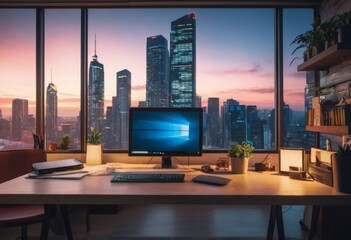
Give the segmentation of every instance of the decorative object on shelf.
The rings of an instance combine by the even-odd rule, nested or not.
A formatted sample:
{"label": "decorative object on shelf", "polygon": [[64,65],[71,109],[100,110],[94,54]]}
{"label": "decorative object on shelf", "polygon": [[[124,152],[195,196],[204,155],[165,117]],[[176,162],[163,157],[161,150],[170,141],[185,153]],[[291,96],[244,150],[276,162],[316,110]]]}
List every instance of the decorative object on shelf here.
{"label": "decorative object on shelf", "polygon": [[331,140],[328,138],[325,139],[326,143],[326,151],[332,151],[332,149]]}
{"label": "decorative object on shelf", "polygon": [[344,135],[346,136],[342,136],[342,145],[344,146],[345,145],[349,145],[351,148],[351,135]]}
{"label": "decorative object on shelf", "polygon": [[33,130],[32,132],[34,144],[34,149],[42,149],[43,151],[44,147],[44,137],[35,133]]}
{"label": "decorative object on shelf", "polygon": [[66,150],[67,150],[71,142],[71,140],[69,134],[64,134],[61,138],[60,147],[61,149]]}
{"label": "decorative object on shelf", "polygon": [[216,170],[220,170],[222,167],[226,172],[229,168],[229,161],[227,157],[219,157],[216,163]]}
{"label": "decorative object on shelf", "polygon": [[48,146],[48,150],[51,151],[56,151],[57,147],[57,144],[55,143],[49,143]]}
{"label": "decorative object on shelf", "polygon": [[345,144],[340,146],[339,145],[339,149],[336,154],[333,154],[332,159],[333,182],[333,186],[336,191],[347,193],[351,193],[351,149],[350,145]]}
{"label": "decorative object on shelf", "polygon": [[254,147],[250,144],[244,141],[240,144],[236,142],[235,143],[231,143],[229,148],[228,150],[228,154],[231,160],[231,167],[232,173],[241,174],[246,174],[248,169],[248,165],[249,159],[253,158],[253,153]]}
{"label": "decorative object on shelf", "polygon": [[89,165],[97,165],[102,164],[102,152],[103,154],[102,145],[102,133],[98,132],[92,127],[90,129],[90,135],[88,138],[87,142],[88,142],[87,146],[86,159],[86,164]]}

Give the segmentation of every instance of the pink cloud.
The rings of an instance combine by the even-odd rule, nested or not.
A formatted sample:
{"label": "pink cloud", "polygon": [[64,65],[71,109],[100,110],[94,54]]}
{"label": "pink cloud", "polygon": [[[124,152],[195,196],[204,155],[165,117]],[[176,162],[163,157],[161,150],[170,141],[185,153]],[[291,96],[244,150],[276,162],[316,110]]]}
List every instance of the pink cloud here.
{"label": "pink cloud", "polygon": [[220,95],[219,96],[224,94],[225,95],[230,94],[228,95],[239,94],[273,94],[274,92],[274,88],[272,87],[267,87],[265,88],[242,88],[244,89],[238,88],[230,89],[219,91],[216,92],[216,95]]}
{"label": "pink cloud", "polygon": [[217,70],[207,71],[208,74],[213,75],[219,76],[238,75],[246,75],[256,73],[260,73],[261,71],[261,67],[259,63],[254,62],[254,63],[251,64],[251,66],[236,68],[238,67],[229,69]]}
{"label": "pink cloud", "polygon": [[138,91],[145,90],[146,89],[146,85],[135,85],[137,86],[132,86],[132,90],[134,91]]}

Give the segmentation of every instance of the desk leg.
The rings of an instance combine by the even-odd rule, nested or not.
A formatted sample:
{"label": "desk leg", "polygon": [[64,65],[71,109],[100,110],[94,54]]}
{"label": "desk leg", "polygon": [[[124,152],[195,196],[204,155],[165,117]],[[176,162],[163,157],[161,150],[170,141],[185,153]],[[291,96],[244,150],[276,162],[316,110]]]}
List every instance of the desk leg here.
{"label": "desk leg", "polygon": [[273,238],[274,229],[275,221],[275,210],[274,206],[271,206],[270,211],[269,222],[268,226],[268,230],[266,239],[268,240],[272,240]]}
{"label": "desk leg", "polygon": [[60,205],[60,208],[62,216],[64,221],[65,229],[67,237],[68,240],[73,240],[72,230],[71,229],[68,213],[67,206],[65,205]]}
{"label": "desk leg", "polygon": [[311,222],[310,229],[308,237],[308,240],[313,240],[313,238],[317,231],[318,223],[319,214],[320,210],[320,206],[314,206],[312,207],[312,211]]}
{"label": "desk leg", "polygon": [[54,215],[55,209],[52,205],[44,205],[44,218],[42,224],[40,238],[40,240],[47,240],[48,238],[49,226],[50,222],[50,218]]}
{"label": "desk leg", "polygon": [[282,213],[282,209],[281,205],[273,205],[270,210],[270,214],[268,228],[266,240],[272,240],[273,238],[274,229],[275,225],[275,222],[277,222],[278,239],[280,240],[284,240],[285,238],[284,228],[283,221]]}

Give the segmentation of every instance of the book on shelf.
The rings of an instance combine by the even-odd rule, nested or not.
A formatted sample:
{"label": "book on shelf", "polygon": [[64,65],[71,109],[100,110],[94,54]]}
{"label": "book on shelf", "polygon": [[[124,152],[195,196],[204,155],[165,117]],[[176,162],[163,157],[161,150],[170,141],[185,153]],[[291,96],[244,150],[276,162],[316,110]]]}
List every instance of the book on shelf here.
{"label": "book on shelf", "polygon": [[318,97],[313,97],[312,100],[312,111],[313,117],[312,115],[313,124],[311,125],[316,126],[321,126],[323,122],[323,118],[322,109],[320,102],[320,98]]}
{"label": "book on shelf", "polygon": [[351,104],[343,103],[345,104],[336,104],[339,102],[335,100],[325,100],[321,102],[319,97],[313,97],[312,100],[312,108],[307,110],[307,125],[310,126],[351,126]]}
{"label": "book on shelf", "polygon": [[323,125],[328,126],[343,126],[350,125],[351,121],[351,104],[344,104],[346,105],[334,106],[325,106],[323,110],[323,116],[324,122],[323,120]]}

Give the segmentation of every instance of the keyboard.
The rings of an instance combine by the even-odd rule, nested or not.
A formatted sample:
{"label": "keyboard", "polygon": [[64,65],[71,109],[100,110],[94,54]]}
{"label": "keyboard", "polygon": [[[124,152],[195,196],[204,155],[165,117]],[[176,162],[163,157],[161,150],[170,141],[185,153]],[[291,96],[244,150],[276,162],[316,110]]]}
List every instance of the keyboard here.
{"label": "keyboard", "polygon": [[165,182],[184,182],[184,180],[185,174],[175,173],[152,173],[132,172],[117,172],[113,177],[110,182],[141,182],[139,183],[156,182],[162,183]]}

